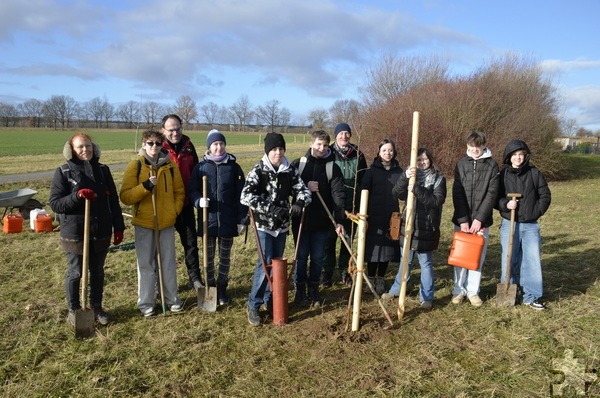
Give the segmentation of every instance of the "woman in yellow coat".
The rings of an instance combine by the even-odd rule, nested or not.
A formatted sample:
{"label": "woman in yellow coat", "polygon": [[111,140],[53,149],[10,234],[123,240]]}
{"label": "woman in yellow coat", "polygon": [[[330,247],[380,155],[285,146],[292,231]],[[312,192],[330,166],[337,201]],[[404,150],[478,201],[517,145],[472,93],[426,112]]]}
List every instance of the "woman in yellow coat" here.
{"label": "woman in yellow coat", "polygon": [[[156,216],[157,218],[165,304],[174,312],[183,311],[183,302],[177,297],[177,290],[174,223],[183,206],[185,195],[184,184],[178,167],[171,161],[168,153],[161,148],[163,136],[159,131],[148,130],[143,133],[142,144],[138,158],[130,162],[124,172],[120,196],[121,200],[124,204],[133,206],[133,216],[132,223],[135,228],[135,245],[137,258],[138,280],[138,297],[137,306],[145,317],[154,316],[156,303],[157,263],[157,250],[154,237]],[[156,214],[153,203],[153,190],[156,197]]]}

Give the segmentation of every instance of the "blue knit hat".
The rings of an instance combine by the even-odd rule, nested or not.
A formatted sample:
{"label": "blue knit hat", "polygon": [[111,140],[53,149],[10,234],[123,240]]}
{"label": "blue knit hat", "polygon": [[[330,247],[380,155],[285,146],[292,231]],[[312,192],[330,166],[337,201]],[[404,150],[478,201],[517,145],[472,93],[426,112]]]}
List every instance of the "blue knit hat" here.
{"label": "blue knit hat", "polygon": [[224,135],[218,130],[217,129],[213,129],[208,133],[206,141],[207,148],[210,148],[211,144],[217,141],[222,141],[226,146],[226,140]]}
{"label": "blue knit hat", "polygon": [[334,132],[334,137],[336,137],[338,133],[342,132],[343,131],[347,131],[351,136],[352,134],[352,132],[350,126],[346,123],[340,123],[336,125]]}

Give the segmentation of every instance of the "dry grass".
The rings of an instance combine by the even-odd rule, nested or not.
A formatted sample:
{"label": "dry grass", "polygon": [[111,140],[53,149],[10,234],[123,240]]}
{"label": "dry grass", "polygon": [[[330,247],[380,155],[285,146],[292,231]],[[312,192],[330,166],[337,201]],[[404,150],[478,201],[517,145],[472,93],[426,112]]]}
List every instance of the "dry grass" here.
{"label": "dry grass", "polygon": [[[236,239],[231,278],[232,304],[212,314],[196,310],[194,292],[185,289],[186,276],[181,251],[178,258],[181,297],[186,300],[186,312],[144,319],[136,308],[135,251],[112,252],[107,259],[106,306],[116,322],[98,329],[96,338],[78,341],[65,323],[64,276],[66,265],[55,234],[36,234],[28,230],[18,234],[0,234],[0,279],[1,283],[0,340],[0,393],[6,397],[71,396],[156,396],[185,397],[190,396],[257,397],[271,395],[286,397],[344,396],[461,397],[550,397],[552,383],[561,380],[552,370],[552,359],[561,358],[568,348],[590,369],[599,367],[600,306],[598,217],[594,212],[600,192],[600,178],[551,184],[553,204],[541,222],[544,239],[543,256],[547,312],[537,312],[525,307],[497,308],[492,304],[499,275],[500,254],[497,228],[493,230],[482,286],[483,307],[476,309],[467,304],[450,305],[452,274],[445,261],[449,249],[451,200],[445,205],[443,245],[436,254],[436,293],[433,312],[417,311],[417,286],[410,286],[409,311],[390,331],[385,329],[386,322],[377,304],[366,298],[361,309],[361,330],[345,333],[347,288],[339,285],[325,291],[326,305],[321,309],[300,311],[290,306],[290,324],[280,327],[267,324],[255,329],[246,321],[245,304],[257,255],[251,233],[246,244],[241,237]],[[35,198],[47,202],[49,181],[39,181],[28,185],[39,191]],[[588,387],[590,396],[600,394],[598,383]],[[0,192],[21,187],[14,184],[0,185]],[[246,171],[256,158],[241,160]],[[416,266],[411,279],[418,282],[419,270]],[[128,228],[125,241],[131,241],[134,233]],[[390,282],[396,270],[396,265],[387,273]],[[293,255],[290,239],[286,254]]]}

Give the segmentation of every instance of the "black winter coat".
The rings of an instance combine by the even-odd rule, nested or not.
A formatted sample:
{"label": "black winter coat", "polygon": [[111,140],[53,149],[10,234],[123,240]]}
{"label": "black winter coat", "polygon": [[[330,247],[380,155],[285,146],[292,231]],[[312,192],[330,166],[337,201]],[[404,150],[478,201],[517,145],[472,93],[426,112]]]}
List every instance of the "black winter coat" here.
{"label": "black winter coat", "polygon": [[499,168],[497,162],[491,157],[491,153],[487,149],[483,156],[476,159],[467,156],[461,159],[456,165],[452,192],[454,205],[454,213],[452,219],[453,223],[458,226],[462,223],[467,222],[470,226],[474,219],[481,221],[483,227],[490,227],[493,223],[493,210],[496,205],[498,193],[498,182]]}
{"label": "black winter coat", "polygon": [[[515,215],[515,222],[535,222],[547,211],[551,203],[551,193],[547,183],[542,173],[534,166],[529,164],[530,154],[530,150],[524,142],[519,140],[512,140],[506,147],[504,155],[504,167],[500,174],[500,184],[498,204],[501,216],[506,219],[510,220],[510,211],[506,206],[510,199],[506,197],[507,193],[518,193],[522,195],[518,200],[518,204]],[[518,168],[512,168],[510,158],[513,152],[518,150],[525,150],[527,154],[524,163]]]}
{"label": "black winter coat", "polygon": [[[248,208],[240,203],[240,197],[245,181],[244,174],[234,155],[229,154],[223,162],[216,163],[206,158],[195,167],[191,175],[188,192],[191,201],[196,207],[199,199],[203,196],[203,176],[207,175],[207,188],[209,201],[208,216],[208,235],[215,237],[233,237],[238,235],[237,224],[247,224]],[[197,212],[198,228],[198,235],[203,237],[203,211],[199,207]]]}
{"label": "black winter coat", "polygon": [[[91,189],[98,195],[95,200],[90,201],[90,240],[105,240],[104,245],[107,249],[113,231],[124,231],[125,227],[118,195],[113,178],[108,167],[99,163],[98,157],[94,157],[89,163],[92,168],[94,180],[85,174],[83,161],[76,159],[68,160],[66,164],[56,169],[53,178],[49,200],[51,209],[59,215],[60,226],[60,236],[63,241],[80,242],[71,247],[80,247],[84,237],[85,200],[77,196],[77,191],[86,188]],[[66,251],[78,252],[79,250],[70,250]],[[64,242],[62,247],[66,249]]]}
{"label": "black winter coat", "polygon": [[[337,223],[341,223],[344,219],[345,193],[344,179],[340,168],[335,163],[335,155],[331,152],[322,158],[315,158],[309,149],[305,156],[307,160],[301,175],[303,181],[307,186],[309,181],[317,181],[319,185],[319,192],[327,207]],[[311,193],[312,200],[310,204],[306,206],[303,227],[303,231],[313,231],[334,230],[333,224],[316,193]],[[326,169],[326,164],[333,161],[333,171],[331,181],[328,180]],[[293,228],[296,229],[300,221],[299,217],[292,220]],[[300,159],[296,159],[291,163],[299,171]]]}
{"label": "black winter coat", "polygon": [[399,211],[399,203],[391,194],[393,189],[403,172],[397,161],[393,158],[391,168],[387,171],[382,164],[378,156],[366,171],[363,177],[361,185],[361,190],[365,189],[369,191],[367,228],[365,248],[365,261],[370,262],[378,262],[399,261],[399,245],[397,241],[390,240],[388,236],[389,224],[392,212]]}
{"label": "black winter coat", "polygon": [[[446,180],[443,175],[436,173],[433,185],[427,188],[421,185],[415,184],[413,191],[415,198],[415,205],[416,207],[413,232],[411,240],[411,249],[420,252],[434,251],[438,248],[440,237],[440,229],[442,209],[447,193],[446,184]],[[409,179],[404,172],[395,185],[392,192],[395,199],[404,201],[407,200]],[[406,211],[403,216],[400,240],[400,246],[404,245],[404,239],[406,223]]]}

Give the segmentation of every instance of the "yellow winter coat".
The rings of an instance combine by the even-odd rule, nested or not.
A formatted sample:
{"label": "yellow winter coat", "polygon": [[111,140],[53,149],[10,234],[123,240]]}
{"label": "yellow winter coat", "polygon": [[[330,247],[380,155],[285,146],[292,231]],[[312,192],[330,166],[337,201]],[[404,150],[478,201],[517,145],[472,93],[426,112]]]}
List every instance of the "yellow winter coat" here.
{"label": "yellow winter coat", "polygon": [[[185,197],[185,189],[179,169],[170,159],[168,153],[161,151],[156,165],[157,169],[157,183],[155,187],[158,219],[158,229],[161,230],[173,226],[176,220],[177,215],[181,212]],[[151,166],[143,155],[140,155],[137,160],[132,160],[127,166],[124,172],[122,186],[120,192],[120,198],[124,205],[133,205],[133,214],[132,225],[150,229],[154,229],[154,214],[152,200],[152,191],[148,190],[141,184],[150,177]]]}

